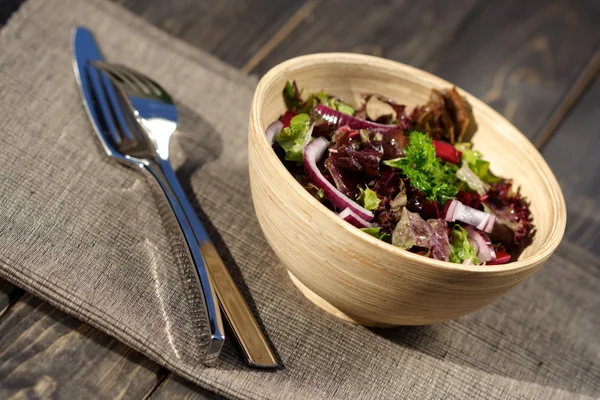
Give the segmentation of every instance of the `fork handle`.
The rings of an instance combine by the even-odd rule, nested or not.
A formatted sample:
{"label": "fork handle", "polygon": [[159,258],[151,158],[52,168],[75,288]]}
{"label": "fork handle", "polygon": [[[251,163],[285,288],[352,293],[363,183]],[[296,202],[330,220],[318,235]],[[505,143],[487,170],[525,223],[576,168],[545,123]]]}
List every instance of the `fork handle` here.
{"label": "fork handle", "polygon": [[211,365],[215,363],[220,354],[225,338],[221,315],[218,305],[210,275],[207,269],[207,261],[198,246],[197,241],[189,220],[176,194],[176,190],[182,190],[178,182],[175,182],[176,188],[173,187],[173,180],[169,178],[168,173],[173,171],[170,167],[166,175],[161,165],[157,163],[151,162],[143,167],[144,171],[150,174],[160,186],[175,219],[185,240],[188,254],[184,255],[186,261],[191,259],[194,265],[196,276],[190,276],[192,282],[197,279],[202,290],[208,318],[210,333],[210,341],[206,352],[204,361],[205,365]]}
{"label": "fork handle", "polygon": [[188,199],[177,178],[169,161],[163,160],[159,163],[163,172],[187,216],[210,275],[222,309],[229,324],[244,354],[248,364],[255,367],[272,368],[279,366],[275,355],[250,309],[211,241],[205,229]]}

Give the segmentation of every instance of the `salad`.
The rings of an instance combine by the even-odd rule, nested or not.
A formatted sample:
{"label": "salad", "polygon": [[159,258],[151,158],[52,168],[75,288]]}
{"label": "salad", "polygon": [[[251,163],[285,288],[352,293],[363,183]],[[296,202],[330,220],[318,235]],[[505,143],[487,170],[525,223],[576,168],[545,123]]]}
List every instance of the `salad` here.
{"label": "salad", "polygon": [[394,246],[434,259],[463,264],[481,265],[503,264],[515,259],[532,240],[535,230],[528,202],[510,180],[493,174],[483,154],[473,148],[471,140],[477,129],[471,106],[455,89],[432,90],[428,103],[415,107],[408,115],[405,106],[378,94],[363,94],[361,103],[357,108],[334,95],[322,91],[304,96],[295,82],[287,82],[282,93],[287,111],[267,128],[266,135],[277,155],[291,174],[322,204],[362,231]]}

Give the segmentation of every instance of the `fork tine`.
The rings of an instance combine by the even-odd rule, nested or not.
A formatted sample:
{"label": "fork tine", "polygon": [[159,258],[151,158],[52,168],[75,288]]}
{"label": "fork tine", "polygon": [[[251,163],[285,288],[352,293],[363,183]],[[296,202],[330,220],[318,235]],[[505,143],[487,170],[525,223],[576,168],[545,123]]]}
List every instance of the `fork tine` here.
{"label": "fork tine", "polygon": [[146,92],[153,94],[162,98],[166,98],[169,102],[173,102],[171,98],[166,91],[158,83],[147,76],[141,73],[122,65],[115,65],[123,74],[127,75],[131,79],[133,79],[140,84],[139,85],[144,87]]}
{"label": "fork tine", "polygon": [[114,65],[109,64],[104,62],[93,62],[93,65],[100,70],[108,74],[117,84],[125,86],[129,90],[133,92],[140,92],[138,91],[146,92],[143,87],[139,85],[126,74],[124,74]]}
{"label": "fork tine", "polygon": [[157,82],[145,75],[120,64],[110,64],[103,62],[94,62],[95,66],[109,74],[119,85],[124,85],[130,91],[134,93],[142,92],[147,95],[152,95],[157,97],[161,100],[169,103],[173,103],[173,100],[170,96],[167,91],[162,88]]}
{"label": "fork tine", "polygon": [[149,87],[150,91],[154,93],[155,100],[160,101],[165,105],[170,105],[171,109],[163,108],[163,113],[169,113],[169,119],[173,121],[178,121],[178,114],[176,109],[172,98],[166,90],[162,86],[152,79],[142,73],[123,67],[123,69],[128,70],[130,74],[135,75],[139,80],[144,82]]}
{"label": "fork tine", "polygon": [[156,82],[150,78],[142,74],[135,71],[130,71],[131,73],[137,77],[137,79],[144,83],[149,89],[152,92],[156,95],[162,97],[166,95],[170,98],[170,96],[168,96],[166,91]]}
{"label": "fork tine", "polygon": [[93,92],[101,111],[100,116],[104,121],[109,132],[102,132],[103,135],[109,135],[112,140],[113,145],[119,145],[121,141],[111,110],[111,108],[108,101],[102,84],[103,76],[100,71],[97,70],[91,66],[87,66],[90,84],[93,88]]}
{"label": "fork tine", "polygon": [[127,103],[122,101],[119,97],[118,89],[116,89],[107,73],[101,72],[100,73],[103,77],[102,81],[106,95],[111,106],[113,114],[120,129],[123,134],[128,140],[132,141],[136,139],[136,131],[130,119],[121,111],[127,107]]}
{"label": "fork tine", "polygon": [[112,66],[114,69],[120,73],[120,75],[133,82],[141,89],[141,91],[147,94],[153,94],[153,88],[148,86],[145,82],[143,75],[138,74],[126,67],[122,65],[117,64]]}
{"label": "fork tine", "polygon": [[162,86],[152,79],[142,74],[137,75],[141,77],[154,89],[154,93],[158,96],[163,100],[165,100],[170,103],[174,103],[173,99],[171,97],[168,93]]}

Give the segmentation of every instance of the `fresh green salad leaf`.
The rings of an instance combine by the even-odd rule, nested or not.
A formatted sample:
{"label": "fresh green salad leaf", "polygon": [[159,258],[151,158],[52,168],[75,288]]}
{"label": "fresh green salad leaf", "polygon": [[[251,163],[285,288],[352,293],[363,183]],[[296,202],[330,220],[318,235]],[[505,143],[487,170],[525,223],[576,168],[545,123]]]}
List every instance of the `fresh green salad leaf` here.
{"label": "fresh green salad leaf", "polygon": [[479,264],[474,246],[468,241],[466,230],[456,223],[452,228],[450,233],[451,243],[451,250],[449,260],[450,262],[462,264],[466,259],[471,259],[474,265]]}
{"label": "fresh green salad leaf", "polygon": [[302,103],[299,91],[295,81],[292,83],[288,81],[284,87],[283,91],[283,95],[284,101],[288,110],[292,110],[297,111],[302,105]]}
{"label": "fresh green salad leaf", "polygon": [[328,105],[328,104],[330,97],[326,92],[318,92],[316,93],[311,93],[308,98],[306,102],[304,112],[307,112],[314,107],[319,104],[323,104]]}
{"label": "fresh green salad leaf", "polygon": [[357,200],[364,208],[370,211],[377,209],[381,200],[377,196],[376,192],[367,187],[364,189],[360,188],[360,193]]}
{"label": "fresh green salad leaf", "polygon": [[290,126],[285,128],[275,137],[275,141],[286,151],[285,159],[289,161],[294,161],[300,163],[302,162],[303,143],[310,128],[310,118],[308,114],[298,114],[291,119]]}
{"label": "fresh green salad leaf", "polygon": [[353,116],[355,112],[355,109],[351,106],[347,104],[340,101],[335,101],[335,106],[337,110],[338,111],[344,114],[348,115]]}
{"label": "fresh green salad leaf", "polygon": [[305,102],[302,98],[301,93],[295,81],[291,82],[287,81],[283,91],[283,96],[287,109],[301,113],[311,114],[309,113],[316,105],[321,104],[327,106],[340,112],[352,116],[356,113],[353,107],[339,99],[323,91],[310,94]]}
{"label": "fresh green salad leaf", "polygon": [[456,173],[459,168],[455,165],[441,161],[436,155],[436,151],[431,139],[428,135],[415,131],[410,134],[410,143],[404,150],[404,157],[384,161],[383,163],[388,166],[394,168],[401,169],[405,175],[409,178],[411,186],[416,188],[423,192],[428,200],[434,200],[441,204],[452,198],[457,194],[459,182]]}
{"label": "fresh green salad leaf", "polygon": [[484,182],[470,169],[467,161],[463,160],[461,168],[457,172],[457,178],[466,183],[470,189],[476,192],[481,196],[485,195],[485,193],[490,189],[489,185]]}
{"label": "fresh green salad leaf", "polygon": [[309,113],[311,109],[320,104],[327,106],[344,114],[352,116],[355,114],[355,109],[351,106],[345,103],[341,100],[330,95],[326,92],[319,92],[310,94],[302,111],[303,112]]}
{"label": "fresh green salad leaf", "polygon": [[385,232],[381,231],[380,227],[374,227],[372,228],[361,228],[362,231],[368,234],[381,240],[388,241],[390,240],[391,236]]}
{"label": "fresh green salad leaf", "polygon": [[318,187],[312,183],[310,183],[303,187],[318,200],[321,201],[324,197],[324,189]]}
{"label": "fresh green salad leaf", "polygon": [[493,175],[489,170],[490,162],[483,160],[483,156],[481,152],[472,149],[472,143],[468,142],[464,142],[462,143],[456,143],[455,146],[458,150],[462,152],[462,160],[467,162],[470,169],[485,183],[494,183],[499,181],[499,178]]}

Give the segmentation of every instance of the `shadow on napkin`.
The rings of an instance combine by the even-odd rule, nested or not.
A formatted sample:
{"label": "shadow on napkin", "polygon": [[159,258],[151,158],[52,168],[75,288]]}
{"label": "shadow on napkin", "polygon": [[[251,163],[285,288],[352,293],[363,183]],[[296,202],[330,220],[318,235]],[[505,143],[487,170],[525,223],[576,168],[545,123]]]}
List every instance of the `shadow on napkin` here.
{"label": "shadow on napkin", "polygon": [[438,333],[436,329],[431,326],[401,326],[392,328],[370,328],[372,332],[396,344],[419,351],[425,354],[438,358],[443,358],[445,351],[435,344],[438,342]]}

